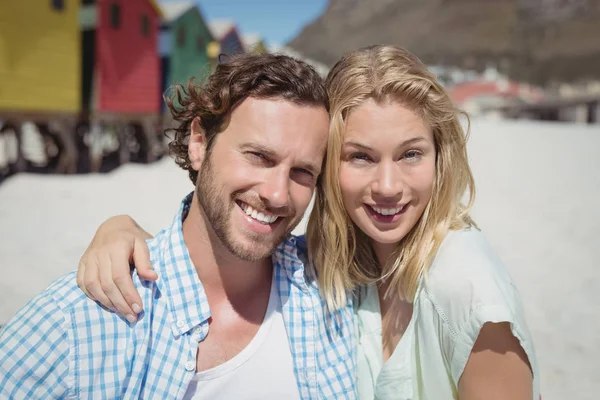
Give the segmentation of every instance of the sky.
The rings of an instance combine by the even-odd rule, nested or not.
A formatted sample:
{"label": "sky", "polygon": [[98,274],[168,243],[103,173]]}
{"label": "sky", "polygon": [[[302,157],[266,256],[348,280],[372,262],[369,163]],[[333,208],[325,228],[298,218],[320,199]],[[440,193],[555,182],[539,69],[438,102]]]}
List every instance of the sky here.
{"label": "sky", "polygon": [[[317,18],[326,8],[327,0],[201,0],[196,1],[208,21],[215,19],[233,19],[237,24],[242,34],[257,33],[263,37],[268,44],[283,44],[290,40],[301,31],[302,27]],[[163,0],[160,2],[173,2],[178,0]]]}

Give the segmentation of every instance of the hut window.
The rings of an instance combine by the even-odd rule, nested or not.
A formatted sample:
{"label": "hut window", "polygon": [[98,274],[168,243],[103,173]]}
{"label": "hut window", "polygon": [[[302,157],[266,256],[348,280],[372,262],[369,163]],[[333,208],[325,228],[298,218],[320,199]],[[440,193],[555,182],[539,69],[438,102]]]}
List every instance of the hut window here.
{"label": "hut window", "polygon": [[51,0],[52,8],[55,10],[59,11],[63,11],[64,9],[64,0]]}
{"label": "hut window", "polygon": [[182,27],[181,26],[178,30],[177,35],[177,44],[181,47],[184,45],[185,41],[185,29]]}
{"label": "hut window", "polygon": [[140,27],[141,29],[141,33],[143,37],[148,37],[150,32],[150,24],[148,16],[146,14],[142,14],[141,19],[141,23]]}
{"label": "hut window", "polygon": [[197,50],[201,53],[206,51],[205,43],[204,39],[200,34],[197,38],[196,42]]}
{"label": "hut window", "polygon": [[111,27],[116,29],[120,27],[120,8],[119,4],[115,3],[112,3],[110,7],[110,25]]}

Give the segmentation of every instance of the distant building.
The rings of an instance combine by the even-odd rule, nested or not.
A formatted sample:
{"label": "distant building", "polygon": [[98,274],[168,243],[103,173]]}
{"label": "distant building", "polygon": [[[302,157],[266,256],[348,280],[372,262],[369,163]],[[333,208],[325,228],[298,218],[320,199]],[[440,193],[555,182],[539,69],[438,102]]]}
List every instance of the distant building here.
{"label": "distant building", "polygon": [[510,104],[502,106],[496,108],[496,112],[500,112],[506,118],[570,122],[585,124],[600,124],[600,95],[596,96],[580,96],[568,98],[549,98],[537,103],[529,104]]}
{"label": "distant building", "polygon": [[456,105],[473,116],[483,115],[501,118],[572,122],[576,123],[591,124],[600,123],[600,87],[590,83],[583,85],[562,85],[552,93],[531,85],[513,81],[493,71],[488,70],[477,80],[456,85],[450,88],[449,93]]}
{"label": "distant building", "polygon": [[267,47],[262,37],[258,34],[245,34],[242,39],[245,47],[245,51],[249,53],[259,54],[263,54],[267,52]]}
{"label": "distant building", "polygon": [[209,22],[209,25],[212,35],[220,45],[220,53],[230,55],[245,53],[245,47],[235,22],[231,20],[217,20]]}
{"label": "distant building", "polygon": [[327,65],[306,57],[296,50],[292,48],[286,46],[276,45],[271,45],[269,48],[269,52],[274,53],[282,54],[298,59],[302,60],[313,66],[315,69],[323,78],[327,76],[330,68]]}
{"label": "distant building", "polygon": [[481,74],[476,71],[462,68],[433,65],[434,66],[428,66],[429,71],[433,73],[441,84],[445,87],[452,87],[455,85],[464,83],[479,79]]}
{"label": "distant building", "polygon": [[176,2],[160,3],[163,14],[160,27],[159,50],[162,68],[161,79],[161,104],[162,102],[162,94],[172,85],[176,83],[181,84],[186,84],[190,77],[195,77],[197,81],[203,80],[211,71],[211,61],[208,54],[208,47],[214,39],[200,9],[195,3],[191,2]]}
{"label": "distant building", "polygon": [[450,89],[450,95],[456,105],[473,115],[479,115],[498,107],[510,104],[533,103],[543,100],[543,92],[529,85],[519,83],[507,80],[493,81],[483,81],[480,80],[456,85]]}
{"label": "distant building", "polygon": [[485,114],[491,116],[503,117],[503,114],[497,109],[507,106],[521,104],[530,104],[537,103],[543,100],[545,96],[543,90],[532,85],[514,81],[502,75],[495,68],[488,68],[484,72],[474,79],[453,85],[449,89],[449,94],[456,105],[471,115],[475,116]]}
{"label": "distant building", "polygon": [[158,36],[160,20],[162,13],[157,3],[153,0],[82,0],[82,7],[80,15],[82,34],[81,42],[82,50],[82,111],[127,114],[156,114],[160,109],[159,95],[161,90],[160,83],[160,62],[158,52]]}
{"label": "distant building", "polygon": [[38,0],[1,0],[0,5],[0,111],[57,112],[76,113],[80,108],[81,66],[81,50],[78,18],[79,0],[42,1]]}

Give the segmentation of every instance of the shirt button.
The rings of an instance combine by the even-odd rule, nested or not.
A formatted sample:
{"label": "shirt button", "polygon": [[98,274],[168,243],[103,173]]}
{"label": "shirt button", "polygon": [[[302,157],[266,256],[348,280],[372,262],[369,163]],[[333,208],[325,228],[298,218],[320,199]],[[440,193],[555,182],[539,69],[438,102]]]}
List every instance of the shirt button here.
{"label": "shirt button", "polygon": [[176,325],[178,326],[176,327],[183,328],[185,324],[184,325],[184,321],[180,320],[178,320]]}
{"label": "shirt button", "polygon": [[192,332],[192,336],[195,340],[200,341],[202,334],[201,328],[199,327],[195,327]]}
{"label": "shirt button", "polygon": [[196,365],[195,361],[188,361],[185,365],[185,369],[188,371],[192,371],[194,370]]}

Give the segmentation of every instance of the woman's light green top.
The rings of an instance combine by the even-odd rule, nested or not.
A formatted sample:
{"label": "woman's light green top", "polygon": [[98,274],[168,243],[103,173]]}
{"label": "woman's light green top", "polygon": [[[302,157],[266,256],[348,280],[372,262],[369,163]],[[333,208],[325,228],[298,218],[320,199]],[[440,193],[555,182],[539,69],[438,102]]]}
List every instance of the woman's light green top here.
{"label": "woman's light green top", "polygon": [[410,399],[431,400],[458,399],[457,386],[480,330],[485,322],[509,322],[513,333],[519,340],[528,357],[534,376],[534,400],[539,399],[539,373],[532,339],[526,324],[523,310],[519,296],[505,267],[497,257],[480,231],[474,228],[457,231],[451,231],[444,240],[425,278],[421,281],[414,301],[412,318],[400,342],[387,362],[383,363],[382,346],[382,329],[379,299],[376,286],[372,285],[362,288],[355,307],[357,335],[359,341],[358,360],[358,387],[360,399]]}

